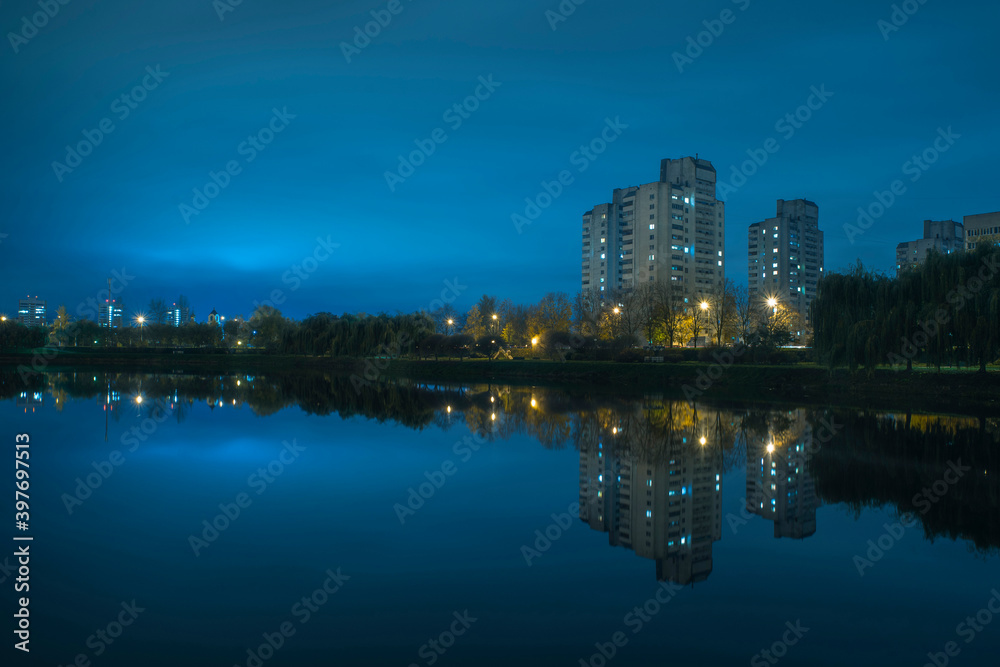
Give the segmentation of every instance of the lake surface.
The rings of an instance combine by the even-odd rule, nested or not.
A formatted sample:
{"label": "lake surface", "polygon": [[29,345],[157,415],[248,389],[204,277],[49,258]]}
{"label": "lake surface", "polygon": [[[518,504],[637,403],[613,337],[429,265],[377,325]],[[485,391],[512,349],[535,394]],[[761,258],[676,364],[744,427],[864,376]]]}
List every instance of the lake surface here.
{"label": "lake surface", "polygon": [[[995,416],[907,415],[818,407],[697,403],[649,395],[629,398],[527,387],[401,383],[361,386],[347,378],[318,375],[155,376],[83,371],[39,375],[23,386],[5,374],[0,411],[8,455],[13,458],[15,433],[30,434],[30,528],[22,534],[10,519],[10,536],[31,535],[30,550],[30,594],[30,658],[6,646],[19,664],[176,665],[771,665],[996,665],[1000,632],[1000,420]],[[12,601],[16,562],[12,547],[0,561],[5,599]],[[4,635],[10,638],[16,606],[10,601]]]}

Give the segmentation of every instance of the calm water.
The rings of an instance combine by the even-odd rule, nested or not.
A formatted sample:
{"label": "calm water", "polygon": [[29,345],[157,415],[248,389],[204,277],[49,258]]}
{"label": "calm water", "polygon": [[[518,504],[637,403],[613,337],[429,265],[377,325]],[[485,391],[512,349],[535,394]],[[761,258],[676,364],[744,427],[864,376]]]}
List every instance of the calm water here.
{"label": "calm water", "polygon": [[[30,433],[30,659],[6,646],[24,664],[67,665],[384,665],[915,665],[934,664],[995,665],[1000,647],[1000,605],[1000,419],[911,415],[790,406],[691,404],[662,397],[595,397],[532,387],[398,385],[356,388],[346,377],[141,376],[84,372],[41,376],[24,388],[5,375],[0,413],[11,458],[16,433]],[[7,601],[16,575],[9,554],[0,572]]]}

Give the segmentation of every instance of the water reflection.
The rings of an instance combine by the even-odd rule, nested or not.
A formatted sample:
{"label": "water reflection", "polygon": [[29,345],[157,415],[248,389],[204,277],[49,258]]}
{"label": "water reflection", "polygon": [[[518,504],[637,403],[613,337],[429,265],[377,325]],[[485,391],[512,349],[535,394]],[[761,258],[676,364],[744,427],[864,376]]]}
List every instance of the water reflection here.
{"label": "water reflection", "polygon": [[[58,411],[70,400],[93,400],[104,409],[106,420],[118,420],[123,410],[160,419],[166,415],[180,423],[197,403],[214,410],[249,410],[262,417],[296,406],[307,413],[394,422],[415,429],[434,427],[447,430],[460,424],[494,441],[526,434],[547,448],[575,447],[579,452],[580,519],[593,530],[607,533],[610,546],[622,546],[655,563],[656,579],[686,584],[705,580],[713,571],[713,545],[723,538],[722,484],[725,472],[746,467],[746,510],[773,523],[774,538],[805,539],[817,533],[817,510],[824,504],[845,506],[859,515],[864,508],[889,508],[917,515],[929,540],[941,537],[966,541],[972,548],[988,552],[1000,546],[1000,488],[997,459],[1000,454],[1000,419],[911,415],[839,409],[791,409],[757,405],[697,406],[659,396],[617,397],[539,388],[490,385],[431,385],[403,380],[357,387],[349,377],[319,373],[202,376],[80,372],[52,373],[22,377],[12,371],[0,371],[0,396],[33,411],[43,405],[47,393]],[[960,481],[926,503],[920,497],[956,462],[971,470]],[[821,424],[834,425],[832,438],[816,439]]]}
{"label": "water reflection", "polygon": [[809,421],[805,410],[797,409],[786,414],[775,412],[758,427],[746,429],[747,438],[747,510],[774,523],[774,538],[804,539],[816,533],[816,512],[820,504],[816,495],[815,482],[809,470],[811,454],[817,444],[813,436],[813,428]]}
{"label": "water reflection", "polygon": [[656,561],[656,580],[686,584],[705,580],[712,573],[712,544],[721,539],[723,449],[733,445],[731,416],[717,411],[698,411],[684,403],[648,403],[637,403],[627,412],[605,410],[582,416],[582,426],[577,444],[580,452],[580,518],[594,530],[607,532],[610,545],[631,549],[639,556]]}

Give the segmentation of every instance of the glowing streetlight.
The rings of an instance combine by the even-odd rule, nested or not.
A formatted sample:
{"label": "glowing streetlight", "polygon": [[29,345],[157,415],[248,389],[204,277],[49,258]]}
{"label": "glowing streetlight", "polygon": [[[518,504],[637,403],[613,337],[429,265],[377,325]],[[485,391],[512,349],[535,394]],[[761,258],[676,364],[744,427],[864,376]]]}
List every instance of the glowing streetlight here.
{"label": "glowing streetlight", "polygon": [[767,447],[767,451],[769,454],[773,454],[775,450],[775,447],[773,443],[769,443]]}
{"label": "glowing streetlight", "polygon": [[139,326],[140,330],[140,343],[142,343],[142,331],[144,324],[146,320],[144,316],[140,314],[136,317],[136,321]]}
{"label": "glowing streetlight", "polygon": [[0,322],[5,322],[7,321],[7,317],[4,315],[5,316],[0,316]]}
{"label": "glowing streetlight", "polygon": [[142,396],[140,395],[138,395],[135,400],[136,403],[140,405],[142,404],[143,400]]}
{"label": "glowing streetlight", "polygon": [[531,343],[534,346],[538,345],[539,341],[539,339],[537,336],[532,338]]}
{"label": "glowing streetlight", "polygon": [[620,310],[617,306],[613,309],[613,313],[617,315],[620,314]]}
{"label": "glowing streetlight", "polygon": [[448,331],[448,335],[451,335],[451,328],[454,324],[454,320],[450,318],[447,321]]}
{"label": "glowing streetlight", "polygon": [[706,311],[710,308],[710,304],[706,301],[702,301],[700,305],[702,311]]}
{"label": "glowing streetlight", "polygon": [[706,437],[702,436],[699,441],[702,446],[704,446],[707,444],[707,440]]}
{"label": "glowing streetlight", "polygon": [[770,298],[769,298],[767,302],[768,306],[772,308],[776,308],[778,304],[778,300],[776,298],[772,297]]}

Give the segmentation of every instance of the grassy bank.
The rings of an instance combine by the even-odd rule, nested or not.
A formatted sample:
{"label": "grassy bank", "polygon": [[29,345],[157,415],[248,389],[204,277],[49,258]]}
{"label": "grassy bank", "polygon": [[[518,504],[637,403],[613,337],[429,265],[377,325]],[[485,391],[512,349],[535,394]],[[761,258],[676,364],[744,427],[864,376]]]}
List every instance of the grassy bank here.
{"label": "grassy bank", "polygon": [[[134,350],[60,350],[44,363],[44,370],[60,371],[91,367],[127,372],[169,373],[294,372],[312,370],[350,374],[375,378],[405,378],[425,382],[533,384],[623,395],[653,392],[679,397],[748,401],[775,401],[793,404],[822,404],[906,410],[963,412],[1000,412],[1000,371],[983,374],[971,371],[937,373],[929,370],[906,372],[883,369],[870,376],[841,369],[833,372],[813,364],[767,366],[746,364],[729,367],[695,362],[656,364],[578,361],[563,363],[550,361],[418,360],[397,359],[390,362],[242,353],[230,354],[195,350],[176,355],[169,351]],[[31,368],[34,360],[43,359],[38,350],[0,354],[0,366]]]}

